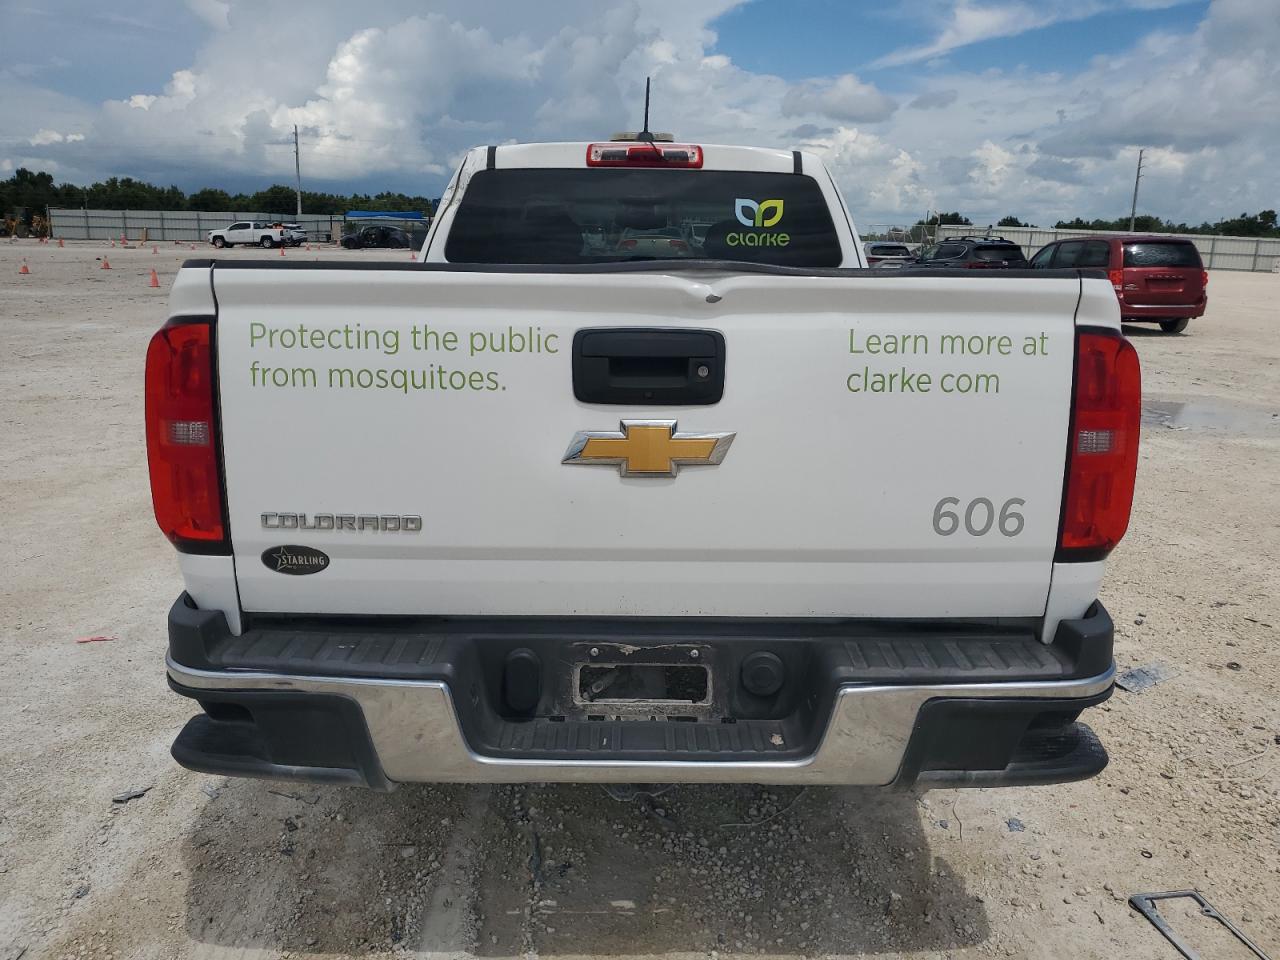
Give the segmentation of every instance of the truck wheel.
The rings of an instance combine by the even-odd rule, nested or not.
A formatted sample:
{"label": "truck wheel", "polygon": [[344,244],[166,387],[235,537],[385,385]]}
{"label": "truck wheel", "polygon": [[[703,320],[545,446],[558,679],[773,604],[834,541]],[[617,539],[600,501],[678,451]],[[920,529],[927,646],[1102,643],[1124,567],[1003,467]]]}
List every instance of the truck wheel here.
{"label": "truck wheel", "polygon": [[260,238],[259,245],[263,248],[270,248],[274,246],[274,242],[270,236],[264,236]]}
{"label": "truck wheel", "polygon": [[214,237],[212,241],[212,245],[216,248],[221,249],[225,247],[226,243],[224,238],[219,236],[220,237]]}
{"label": "truck wheel", "polygon": [[1160,321],[1160,326],[1163,332],[1171,334],[1179,334],[1185,331],[1190,323],[1189,318],[1180,318]]}

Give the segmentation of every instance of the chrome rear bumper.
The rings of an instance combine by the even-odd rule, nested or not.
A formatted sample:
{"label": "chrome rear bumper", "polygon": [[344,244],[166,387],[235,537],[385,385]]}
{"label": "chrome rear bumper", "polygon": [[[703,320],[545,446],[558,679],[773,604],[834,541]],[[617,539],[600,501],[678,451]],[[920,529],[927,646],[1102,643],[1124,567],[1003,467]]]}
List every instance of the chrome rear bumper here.
{"label": "chrome rear bumper", "polygon": [[[238,766],[215,747],[175,744],[175,755],[185,765],[210,772],[336,780],[382,786],[402,782],[641,782],[807,784],[882,786],[915,783],[921,764],[905,774],[912,751],[929,750],[928,740],[945,741],[945,736],[934,737],[925,715],[940,703],[973,712],[998,713],[1002,702],[1022,712],[1024,729],[1028,710],[1068,714],[1105,696],[1113,686],[1114,666],[1098,676],[1068,680],[908,685],[845,685],[838,690],[824,735],[811,755],[802,758],[716,761],[700,750],[698,759],[679,759],[683,724],[672,724],[675,747],[669,759],[541,758],[485,755],[472,749],[464,736],[450,686],[442,681],[288,675],[262,672],[201,670],[182,665],[169,658],[166,665],[171,682],[183,695],[211,700],[276,693],[298,698],[341,698],[359,708],[379,778],[366,771],[347,779],[332,769],[323,777],[312,768],[263,762]],[[983,769],[976,774],[962,762],[943,764],[941,778],[920,773],[919,780],[943,780],[952,785],[1049,782],[1092,776],[1107,762],[1091,731],[1068,720],[1063,728],[1088,736],[1088,760],[1064,767],[1060,756],[1052,774],[1030,770],[1021,778]],[[614,725],[599,724],[601,736],[620,729]],[[934,718],[944,725],[949,722],[937,712]]]}

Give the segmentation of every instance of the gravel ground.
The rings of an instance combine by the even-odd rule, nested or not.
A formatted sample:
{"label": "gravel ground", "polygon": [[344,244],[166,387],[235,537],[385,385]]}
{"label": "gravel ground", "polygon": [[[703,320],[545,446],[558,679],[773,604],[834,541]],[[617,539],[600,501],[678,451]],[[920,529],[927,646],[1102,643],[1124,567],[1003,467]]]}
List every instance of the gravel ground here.
{"label": "gravel ground", "polygon": [[[1130,329],[1144,362],[1147,418],[1134,523],[1112,562],[1102,593],[1117,622],[1120,667],[1160,660],[1175,676],[1141,695],[1120,692],[1091,718],[1113,758],[1100,778],[1062,787],[894,794],[838,789],[678,787],[647,803],[614,801],[592,786],[406,787],[391,795],[193,775],[172,763],[167,747],[191,710],[163,682],[164,613],[181,586],[173,556],[151,519],[142,435],[141,378],[145,342],[164,317],[167,289],[188,247],[129,249],[0,241],[0,487],[4,573],[0,587],[0,960],[65,957],[621,956],[850,955],[893,957],[1169,958],[1175,953],[1124,901],[1131,892],[1196,887],[1271,953],[1280,957],[1280,575],[1280,339],[1275,324],[1280,275],[1214,273],[1210,314],[1181,337]],[[1177,906],[1167,912],[1212,958],[1238,956],[1209,922]],[[287,254],[367,259],[377,252]],[[116,640],[76,645],[76,638],[99,633]],[[112,797],[145,788],[145,795],[119,804]],[[154,266],[162,287],[146,285]]]}

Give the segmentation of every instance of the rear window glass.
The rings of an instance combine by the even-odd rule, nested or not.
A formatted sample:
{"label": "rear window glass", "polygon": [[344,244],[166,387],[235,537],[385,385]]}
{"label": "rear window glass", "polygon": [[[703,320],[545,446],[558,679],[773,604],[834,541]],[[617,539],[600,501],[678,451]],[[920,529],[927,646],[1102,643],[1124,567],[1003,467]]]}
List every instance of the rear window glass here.
{"label": "rear window glass", "polygon": [[[640,260],[701,258],[737,260],[805,267],[837,267],[843,259],[838,238],[822,192],[811,176],[729,171],[639,169],[524,169],[479,171],[471,179],[450,229],[444,255],[448,261],[463,263],[575,264]],[[670,243],[634,242],[643,237],[670,239]]]}
{"label": "rear window glass", "polygon": [[1053,264],[1054,268],[1067,268],[1076,266],[1083,252],[1083,243],[1078,241],[1060,244]]}
{"label": "rear window glass", "polygon": [[906,257],[910,255],[909,250],[906,246],[898,245],[883,245],[880,244],[871,246],[870,255],[874,256],[889,257]]}
{"label": "rear window glass", "polygon": [[1200,268],[1202,264],[1197,248],[1191,242],[1143,242],[1139,243],[1125,243],[1124,248],[1124,267],[1179,267]]}
{"label": "rear window glass", "polygon": [[978,246],[974,252],[975,259],[989,261],[1011,260],[1016,261],[1026,260],[1020,247],[1012,245],[1004,246]]}
{"label": "rear window glass", "polygon": [[1084,244],[1084,248],[1076,266],[1083,267],[1105,268],[1109,266],[1110,258],[1110,247],[1108,243],[1101,241],[1091,241]]}

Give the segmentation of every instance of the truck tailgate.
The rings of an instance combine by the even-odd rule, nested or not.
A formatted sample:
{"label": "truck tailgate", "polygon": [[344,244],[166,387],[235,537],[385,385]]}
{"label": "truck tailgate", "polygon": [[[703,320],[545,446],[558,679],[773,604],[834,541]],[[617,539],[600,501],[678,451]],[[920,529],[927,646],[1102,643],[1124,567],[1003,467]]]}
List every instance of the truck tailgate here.
{"label": "truck tailgate", "polygon": [[[333,263],[306,269],[228,263],[214,268],[221,423],[229,520],[241,604],[246,611],[329,614],[876,617],[1038,616],[1044,613],[1059,526],[1080,280],[1057,277],[948,278],[846,275],[797,276],[722,272],[473,272],[388,264],[386,269],[354,269]],[[574,398],[572,347],[575,330],[611,326],[718,331],[725,341],[724,397],[712,405],[587,404]],[[580,431],[618,431],[623,420],[675,421],[684,435],[734,434],[720,463],[683,466],[675,476],[623,475],[617,466],[562,463]]]}

